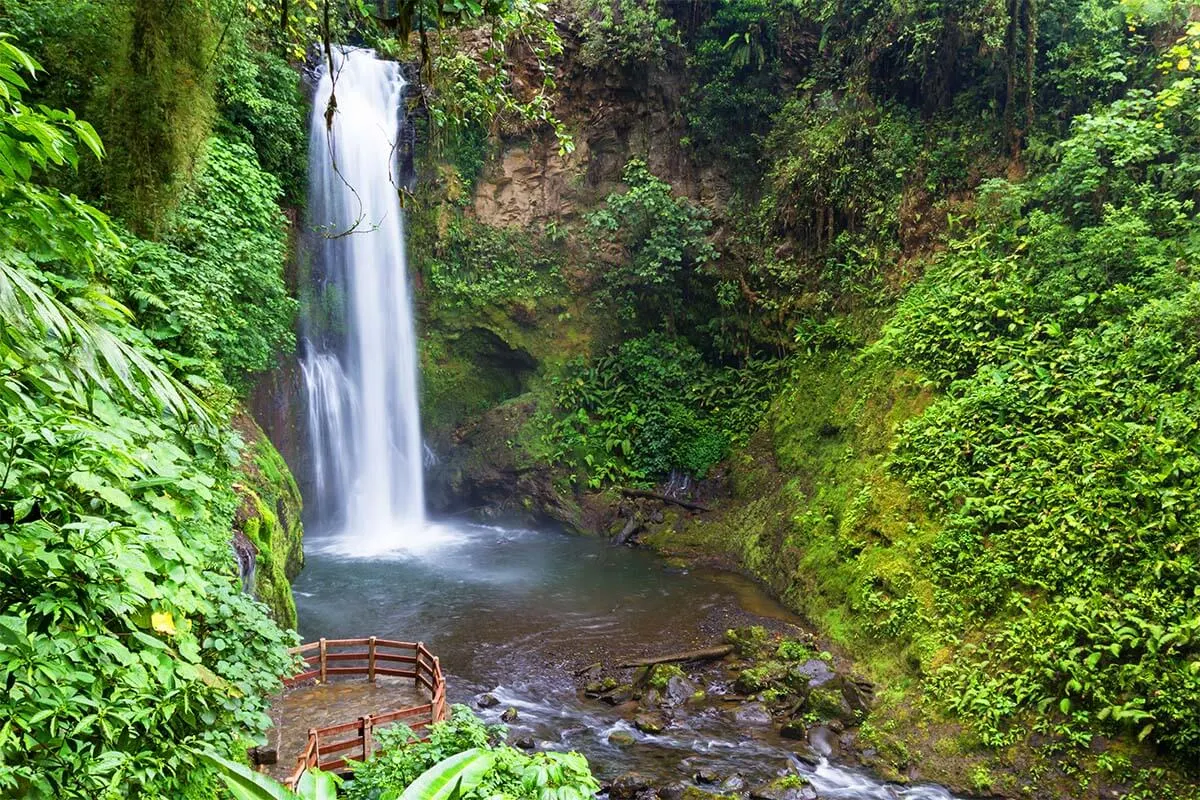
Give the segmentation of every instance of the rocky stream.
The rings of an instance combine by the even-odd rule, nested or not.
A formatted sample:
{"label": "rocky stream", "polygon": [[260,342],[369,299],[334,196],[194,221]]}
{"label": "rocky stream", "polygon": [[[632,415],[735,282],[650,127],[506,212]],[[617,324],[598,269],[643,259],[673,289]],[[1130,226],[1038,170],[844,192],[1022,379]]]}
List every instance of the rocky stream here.
{"label": "rocky stream", "polygon": [[[907,783],[891,783],[872,776],[873,751],[859,742],[857,723],[874,690],[820,645],[795,618],[748,581],[731,573],[675,566],[651,554],[554,531],[462,524],[434,524],[422,547],[359,558],[339,550],[339,539],[309,540],[307,567],[295,586],[302,634],[307,638],[373,635],[424,641],[448,670],[451,701],[468,704],[489,721],[505,723],[516,746],[584,752],[614,800],[707,800],[716,796],[757,800],[809,800],[813,798],[945,800],[953,796],[940,787],[921,783],[919,765],[910,765]],[[691,653],[695,658],[663,661],[661,657]]]}

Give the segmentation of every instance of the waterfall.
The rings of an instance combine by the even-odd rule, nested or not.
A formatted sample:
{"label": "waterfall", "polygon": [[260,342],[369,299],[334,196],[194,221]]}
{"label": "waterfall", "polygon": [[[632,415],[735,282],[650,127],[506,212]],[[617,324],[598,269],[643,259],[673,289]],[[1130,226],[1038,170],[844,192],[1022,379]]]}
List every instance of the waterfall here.
{"label": "waterfall", "polygon": [[309,199],[310,244],[306,249],[313,279],[305,317],[303,371],[308,403],[308,422],[315,495],[305,499],[318,532],[337,533],[346,549],[357,554],[405,548],[424,535],[423,447],[419,420],[416,343],[406,261],[397,154],[406,123],[403,111],[404,81],[396,63],[378,59],[372,51],[355,48],[334,49],[332,69],[326,64],[316,89],[310,126]]}

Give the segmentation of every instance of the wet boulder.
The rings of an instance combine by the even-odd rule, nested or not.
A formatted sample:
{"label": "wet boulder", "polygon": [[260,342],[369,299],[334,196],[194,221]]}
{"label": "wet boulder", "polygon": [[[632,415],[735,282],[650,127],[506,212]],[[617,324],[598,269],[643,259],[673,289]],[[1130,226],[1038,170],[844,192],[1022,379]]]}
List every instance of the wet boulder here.
{"label": "wet boulder", "polygon": [[617,688],[619,684],[613,677],[605,677],[604,679],[589,682],[586,686],[584,692],[586,697],[596,698]]}
{"label": "wet boulder", "polygon": [[730,719],[739,726],[769,726],[773,724],[773,718],[769,711],[762,703],[755,702],[743,704],[727,712]]}
{"label": "wet boulder", "polygon": [[687,786],[682,795],[681,800],[731,800],[724,795],[708,791],[704,789],[694,786]]}
{"label": "wet boulder", "polygon": [[779,733],[782,738],[792,740],[803,741],[807,739],[808,727],[802,719],[793,719],[784,723],[781,727]]}
{"label": "wet boulder", "polygon": [[865,680],[851,677],[845,677],[840,682],[841,691],[846,704],[850,709],[856,722],[866,717],[874,703],[874,685]]}
{"label": "wet boulder", "polygon": [[607,741],[617,747],[626,747],[634,744],[636,740],[633,734],[626,730],[616,730],[609,734]]}
{"label": "wet boulder", "polygon": [[668,681],[664,693],[664,704],[672,707],[681,705],[693,699],[699,692],[702,696],[701,690],[685,676],[672,676]]}
{"label": "wet boulder", "polygon": [[652,784],[649,778],[636,772],[626,772],[615,778],[609,787],[609,796],[614,800],[630,800],[652,790]]}
{"label": "wet boulder", "polygon": [[501,721],[505,723],[513,723],[519,719],[519,711],[514,707],[509,706],[500,716]]}
{"label": "wet boulder", "polygon": [[790,688],[800,692],[823,687],[838,678],[837,672],[826,662],[820,659],[812,659],[790,666],[788,670],[786,681]]}
{"label": "wet boulder", "polygon": [[638,714],[634,717],[633,724],[639,731],[649,734],[656,734],[662,732],[666,726],[664,718],[659,714],[646,712]]}
{"label": "wet boulder", "polygon": [[746,782],[742,775],[735,773],[721,782],[719,787],[722,794],[737,794],[743,791],[746,787]]}
{"label": "wet boulder", "polygon": [[827,758],[836,758],[841,752],[841,743],[837,735],[826,726],[818,725],[808,729],[808,743],[815,752]]}
{"label": "wet boulder", "polygon": [[805,704],[807,710],[827,722],[835,720],[847,724],[854,724],[859,716],[846,700],[841,690],[834,686],[827,686],[810,691]]}
{"label": "wet boulder", "polygon": [[483,693],[475,697],[475,703],[477,707],[483,709],[495,707],[501,702],[492,693]]}
{"label": "wet boulder", "polygon": [[524,750],[530,751],[535,749],[536,743],[532,736],[525,735],[515,738],[512,743],[514,747]]}
{"label": "wet boulder", "polygon": [[608,705],[619,706],[634,700],[636,696],[632,686],[628,685],[621,685],[600,696],[600,700]]}
{"label": "wet boulder", "polygon": [[681,800],[688,788],[687,784],[677,781],[658,788],[657,793],[661,800]]}

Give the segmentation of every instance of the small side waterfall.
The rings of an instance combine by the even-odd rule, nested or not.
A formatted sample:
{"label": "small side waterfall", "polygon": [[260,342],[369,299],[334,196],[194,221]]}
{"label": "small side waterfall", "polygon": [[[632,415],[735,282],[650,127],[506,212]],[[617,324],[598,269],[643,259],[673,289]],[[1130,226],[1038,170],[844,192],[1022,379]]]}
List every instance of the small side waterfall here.
{"label": "small side waterfall", "polygon": [[399,200],[398,151],[405,124],[403,109],[404,82],[397,63],[380,60],[369,49],[337,48],[321,73],[314,100],[310,131],[309,220],[314,232],[307,250],[314,283],[306,310],[303,370],[308,402],[309,443],[312,450],[315,496],[305,499],[318,530],[340,533],[342,549],[359,554],[409,547],[424,535],[423,445],[420,434],[416,345],[404,242],[404,222]]}

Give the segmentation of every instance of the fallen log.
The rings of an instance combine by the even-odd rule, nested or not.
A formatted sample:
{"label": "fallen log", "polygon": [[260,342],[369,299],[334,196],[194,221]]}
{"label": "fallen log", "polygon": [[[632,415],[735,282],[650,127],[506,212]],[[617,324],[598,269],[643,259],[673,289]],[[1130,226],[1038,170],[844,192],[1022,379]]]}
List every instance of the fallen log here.
{"label": "fallen log", "polygon": [[652,499],[676,505],[691,510],[706,512],[713,511],[710,507],[651,491],[623,487],[619,490],[624,496]]}
{"label": "fallen log", "polygon": [[677,662],[706,661],[720,659],[733,652],[734,645],[719,645],[694,650],[669,654],[661,656],[631,660],[618,664],[618,668],[630,668]]}

